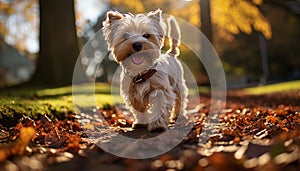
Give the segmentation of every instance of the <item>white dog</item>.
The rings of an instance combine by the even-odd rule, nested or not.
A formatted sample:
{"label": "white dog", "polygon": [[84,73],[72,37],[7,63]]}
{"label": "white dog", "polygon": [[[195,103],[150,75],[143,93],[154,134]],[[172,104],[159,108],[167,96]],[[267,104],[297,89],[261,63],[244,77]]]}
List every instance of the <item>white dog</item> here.
{"label": "white dog", "polygon": [[122,67],[122,72],[120,77],[121,81],[121,95],[127,105],[133,113],[135,120],[132,128],[145,127],[150,131],[167,130],[170,119],[174,121],[180,115],[185,117],[186,113],[187,99],[187,88],[183,74],[183,67],[177,59],[179,52],[178,46],[180,45],[180,32],[179,27],[176,21],[173,17],[168,18],[168,28],[170,46],[170,50],[165,54],[160,53],[163,46],[166,33],[166,24],[162,16],[160,9],[144,14],[133,15],[131,14],[122,14],[116,11],[108,11],[107,18],[103,23],[103,34],[108,46],[108,49],[112,51],[115,59]]}

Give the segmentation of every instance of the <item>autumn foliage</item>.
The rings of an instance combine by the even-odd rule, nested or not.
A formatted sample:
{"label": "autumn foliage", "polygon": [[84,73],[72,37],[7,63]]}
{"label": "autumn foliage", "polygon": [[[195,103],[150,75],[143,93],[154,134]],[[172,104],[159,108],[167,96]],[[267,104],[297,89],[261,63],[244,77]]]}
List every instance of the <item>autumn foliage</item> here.
{"label": "autumn foliage", "polygon": [[[272,36],[272,30],[269,22],[264,16],[258,7],[264,2],[261,0],[210,0],[211,8],[211,16],[212,22],[215,27],[217,27],[213,29],[216,30],[218,35],[226,39],[230,38],[233,33],[235,35],[241,32],[248,34],[250,34],[254,31],[261,32],[269,40]],[[201,23],[200,18],[200,6],[198,1],[179,1],[175,3],[171,0],[141,1],[132,1],[112,0],[111,5],[117,9],[121,8],[123,12],[127,12],[142,13],[153,10],[157,8],[162,8],[165,14],[172,15],[179,17],[186,20],[195,26],[200,28]]]}

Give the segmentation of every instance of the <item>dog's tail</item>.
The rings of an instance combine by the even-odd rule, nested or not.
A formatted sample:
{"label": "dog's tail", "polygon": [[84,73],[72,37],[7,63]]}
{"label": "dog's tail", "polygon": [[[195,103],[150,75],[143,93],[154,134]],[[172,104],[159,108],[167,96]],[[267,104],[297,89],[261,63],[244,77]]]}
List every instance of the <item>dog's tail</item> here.
{"label": "dog's tail", "polygon": [[178,56],[180,52],[178,46],[179,48],[180,42],[181,37],[180,30],[179,26],[176,20],[173,16],[170,16],[167,21],[168,21],[168,32],[169,42],[170,48],[167,53],[169,54],[173,54],[174,56]]}

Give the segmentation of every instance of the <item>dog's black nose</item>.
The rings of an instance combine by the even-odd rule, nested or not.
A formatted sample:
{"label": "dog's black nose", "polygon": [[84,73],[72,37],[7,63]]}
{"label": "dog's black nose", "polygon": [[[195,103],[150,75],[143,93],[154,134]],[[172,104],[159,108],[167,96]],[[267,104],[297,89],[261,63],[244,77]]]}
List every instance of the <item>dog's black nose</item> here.
{"label": "dog's black nose", "polygon": [[138,51],[142,50],[142,48],[143,46],[141,42],[136,42],[132,44],[132,48],[136,51],[138,52]]}

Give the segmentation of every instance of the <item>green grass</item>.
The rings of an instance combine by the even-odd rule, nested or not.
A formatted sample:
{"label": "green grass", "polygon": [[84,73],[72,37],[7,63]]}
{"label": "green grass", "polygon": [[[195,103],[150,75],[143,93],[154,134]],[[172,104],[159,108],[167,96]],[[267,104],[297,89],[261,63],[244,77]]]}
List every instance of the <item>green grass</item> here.
{"label": "green grass", "polygon": [[298,81],[292,81],[279,83],[262,86],[256,87],[242,89],[245,94],[254,95],[260,94],[273,93],[287,91],[296,90],[300,90],[300,80],[296,80]]}
{"label": "green grass", "polygon": [[113,104],[121,101],[120,96],[113,99],[110,94],[111,90],[110,85],[101,83],[97,83],[95,86],[93,85],[86,84],[75,86],[74,92],[74,96],[72,96],[72,86],[68,86],[56,88],[49,88],[43,89],[39,87],[14,88],[4,89],[0,91],[0,124],[12,125],[16,123],[18,119],[19,119],[24,115],[28,116],[32,118],[36,118],[40,115],[47,115],[51,117],[61,117],[70,112],[75,112],[74,103],[74,98],[76,106],[83,108],[95,108],[96,106],[101,107],[108,104],[112,105]]}
{"label": "green grass", "polygon": [[48,114],[55,115],[59,118],[64,113],[73,111],[73,105],[72,101],[69,100],[64,97],[60,97],[55,99],[42,99],[32,98],[10,97],[5,97],[5,96],[0,98],[0,110],[2,115],[6,115],[10,117],[12,117],[19,114],[23,115],[23,114],[28,116],[32,118],[34,118],[38,115],[43,115]]}
{"label": "green grass", "polygon": [[[11,88],[10,88],[0,91],[0,95],[13,96],[30,97],[35,96],[40,97],[70,95],[72,95],[72,85],[68,86],[54,88],[31,87]],[[89,93],[105,94],[109,94],[111,91],[110,85],[105,83],[96,83],[95,85],[89,84],[83,84],[78,86],[74,86],[76,87],[76,94]]]}

